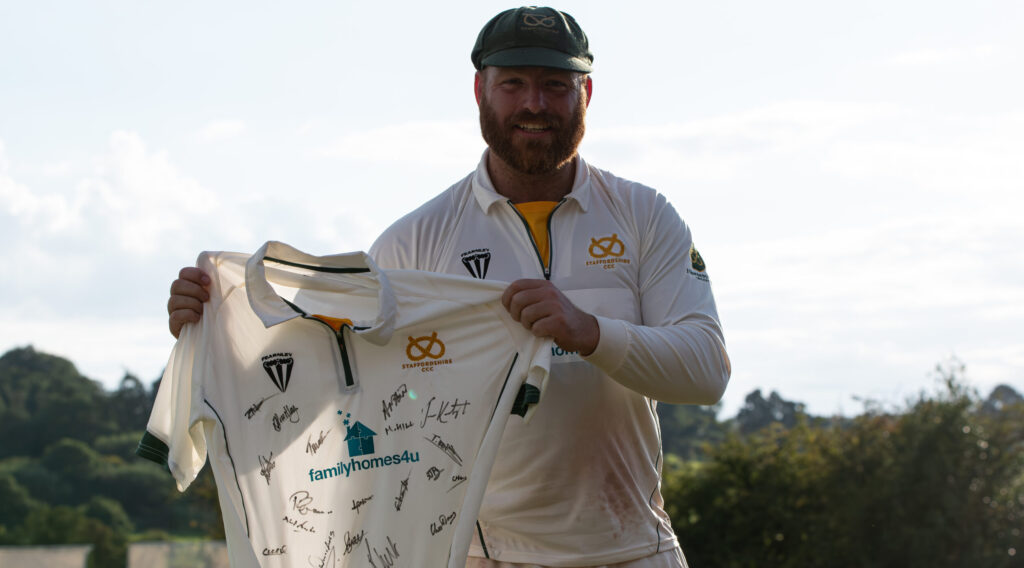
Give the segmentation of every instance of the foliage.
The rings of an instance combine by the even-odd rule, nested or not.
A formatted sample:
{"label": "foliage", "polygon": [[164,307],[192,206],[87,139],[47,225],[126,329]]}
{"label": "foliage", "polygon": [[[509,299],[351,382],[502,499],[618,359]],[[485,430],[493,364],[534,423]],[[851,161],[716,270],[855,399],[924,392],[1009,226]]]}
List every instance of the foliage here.
{"label": "foliage", "polygon": [[657,408],[662,435],[663,449],[666,454],[671,454],[687,460],[699,460],[705,457],[706,446],[716,444],[724,439],[727,426],[716,419],[720,406],[679,405],[663,403],[658,403]]}
{"label": "foliage", "polygon": [[759,431],[774,424],[780,424],[786,428],[793,428],[801,418],[806,418],[804,404],[785,400],[777,392],[772,391],[766,400],[763,396],[759,388],[746,396],[744,405],[740,409],[735,420],[741,434],[749,434]]}
{"label": "foliage", "polygon": [[207,467],[185,495],[178,492],[167,468],[137,457],[134,453],[143,432],[156,393],[155,385],[148,390],[134,375],[126,374],[118,389],[107,394],[98,384],[80,375],[69,361],[25,347],[9,351],[0,358],[0,504],[0,543],[43,543],[61,533],[69,536],[56,542],[95,542],[94,555],[102,556],[122,545],[129,534],[136,529],[158,535],[183,534],[213,538],[224,538],[215,484]]}
{"label": "foliage", "polygon": [[[1024,398],[1009,386],[998,387],[983,401],[965,387],[963,366],[956,363],[937,368],[943,390],[908,401],[905,408],[887,410],[869,402],[859,417],[827,419],[807,415],[802,404],[784,399],[777,393],[751,392],[735,419],[718,420],[719,407],[657,404],[665,452],[663,492],[666,506],[692,566],[749,567],[983,566],[994,568],[1024,566]],[[70,362],[26,347],[0,356],[0,544],[93,543],[89,566],[96,568],[123,567],[128,540],[192,537],[224,539],[216,486],[208,466],[184,494],[178,492],[167,469],[133,455],[156,394],[156,382],[147,389],[134,375],[126,374],[118,389],[109,393],[78,373]]]}
{"label": "foliage", "polygon": [[91,543],[93,547],[88,559],[88,567],[93,568],[124,568],[126,563],[127,533],[114,529],[92,515],[97,513],[104,517],[117,508],[115,504],[106,503],[79,507],[56,506],[52,507],[44,505],[33,510],[26,516],[23,523],[14,529],[4,543],[24,545],[77,544]]}
{"label": "foliage", "polygon": [[33,510],[39,506],[38,502],[32,498],[28,491],[23,487],[9,474],[0,474],[0,504],[4,505],[0,509],[0,527],[12,527],[18,524]]}
{"label": "foliage", "polygon": [[788,430],[777,424],[746,437],[734,433],[711,452],[708,461],[699,468],[668,470],[664,486],[666,502],[691,565],[731,567],[764,566],[786,567],[949,566],[1020,566],[1024,559],[1024,540],[1021,535],[1024,513],[1024,405],[1011,405],[996,415],[978,412],[979,404],[963,387],[959,373],[948,375],[944,392],[932,397],[923,395],[900,414],[868,412],[850,422],[814,428],[804,419]]}
{"label": "foliage", "polygon": [[18,455],[33,456],[53,442],[66,437],[89,441],[102,434],[112,433],[116,426],[107,405],[107,396],[100,384],[82,377],[70,362],[62,358],[36,352],[30,347],[10,350],[0,357],[0,438],[0,458]]}

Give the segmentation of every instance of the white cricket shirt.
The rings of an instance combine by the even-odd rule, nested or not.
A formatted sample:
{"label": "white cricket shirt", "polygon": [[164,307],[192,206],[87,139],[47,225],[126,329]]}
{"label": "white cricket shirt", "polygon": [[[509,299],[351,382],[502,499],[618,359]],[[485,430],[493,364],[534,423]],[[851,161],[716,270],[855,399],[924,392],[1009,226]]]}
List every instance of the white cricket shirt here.
{"label": "white cricket shirt", "polygon": [[213,280],[201,323],[185,327],[166,368],[139,454],[166,463],[183,491],[209,458],[216,479],[232,566],[397,567],[449,566],[462,568],[475,526],[476,515],[506,420],[539,397],[547,375],[551,342],[537,339],[508,317],[499,300],[505,284],[408,270],[380,271],[364,253],[316,257],[272,241],[251,256],[234,253],[202,253],[197,263]]}
{"label": "white cricket shirt", "polygon": [[528,424],[509,422],[479,517],[482,537],[469,553],[503,561],[551,566],[596,566],[631,561],[678,546],[660,495],[662,455],[655,399],[675,403],[712,404],[721,398],[729,378],[730,366],[708,275],[688,228],[665,197],[650,188],[589,165],[578,156],[572,190],[555,208],[548,221],[549,253],[546,269],[525,220],[508,200],[496,192],[486,170],[486,151],[476,171],[391,226],[369,250],[375,261],[385,268],[413,268],[509,282],[521,278],[547,278],[577,306],[598,318],[601,342],[588,358],[553,347],[552,367],[544,401]]}

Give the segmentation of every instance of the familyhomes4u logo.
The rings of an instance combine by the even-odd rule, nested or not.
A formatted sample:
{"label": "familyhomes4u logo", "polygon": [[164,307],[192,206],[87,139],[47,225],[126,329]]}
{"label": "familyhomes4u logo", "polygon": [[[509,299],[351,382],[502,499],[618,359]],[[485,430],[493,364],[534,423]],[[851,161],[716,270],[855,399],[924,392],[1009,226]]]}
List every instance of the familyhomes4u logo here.
{"label": "familyhomes4u logo", "polygon": [[347,447],[350,458],[348,461],[339,461],[333,466],[321,469],[311,468],[308,473],[310,481],[319,481],[336,477],[350,477],[355,472],[370,470],[398,465],[418,462],[420,458],[418,451],[405,451],[382,456],[377,455],[373,440],[378,434],[359,421],[352,422],[350,413],[338,410],[337,414],[345,416],[342,421],[346,434],[344,441]]}
{"label": "familyhomes4u logo", "polygon": [[452,364],[452,358],[444,358],[447,350],[445,343],[439,337],[435,330],[429,335],[417,337],[409,336],[405,352],[408,362],[401,365],[403,369],[419,368],[421,372],[432,372],[436,366]]}
{"label": "familyhomes4u logo", "polygon": [[630,259],[623,257],[626,251],[625,245],[619,238],[616,232],[611,235],[598,238],[591,238],[591,242],[588,248],[588,252],[592,259],[586,262],[586,266],[603,266],[604,269],[613,269],[616,264],[630,264]]}

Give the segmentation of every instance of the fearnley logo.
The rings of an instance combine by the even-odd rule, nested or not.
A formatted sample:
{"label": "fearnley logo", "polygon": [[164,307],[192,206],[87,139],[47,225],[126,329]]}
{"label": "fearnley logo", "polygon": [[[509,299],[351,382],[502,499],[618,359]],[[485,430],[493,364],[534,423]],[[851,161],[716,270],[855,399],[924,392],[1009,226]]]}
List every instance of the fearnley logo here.
{"label": "fearnley logo", "polygon": [[491,258],[491,252],[486,248],[470,250],[462,253],[461,258],[462,262],[465,267],[474,278],[482,279],[486,278]]}
{"label": "fearnley logo", "polygon": [[403,369],[419,368],[423,372],[432,372],[436,366],[449,365],[453,362],[451,358],[444,358],[446,351],[446,346],[442,340],[438,338],[436,330],[429,335],[417,337],[409,336],[407,345],[405,350],[406,356],[410,362],[402,365]]}
{"label": "fearnley logo", "polygon": [[616,232],[611,235],[597,238],[592,238],[588,248],[588,252],[592,259],[586,262],[587,266],[601,266],[605,269],[613,269],[616,264],[630,264],[630,259],[626,258],[622,258],[626,252],[625,245],[619,238]]}
{"label": "fearnley logo", "polygon": [[343,476],[347,478],[355,472],[418,462],[419,458],[419,452],[406,450],[402,452],[384,456],[375,456],[375,451],[373,439],[377,434],[359,421],[351,422],[351,414],[338,409],[337,414],[344,416],[342,422],[347,434],[345,439],[349,454],[349,461],[339,461],[334,465],[323,469],[311,468],[308,473],[311,482]]}
{"label": "fearnley logo", "polygon": [[263,367],[270,379],[281,392],[285,392],[289,383],[294,364],[294,359],[291,353],[275,353],[266,355],[261,358]]}

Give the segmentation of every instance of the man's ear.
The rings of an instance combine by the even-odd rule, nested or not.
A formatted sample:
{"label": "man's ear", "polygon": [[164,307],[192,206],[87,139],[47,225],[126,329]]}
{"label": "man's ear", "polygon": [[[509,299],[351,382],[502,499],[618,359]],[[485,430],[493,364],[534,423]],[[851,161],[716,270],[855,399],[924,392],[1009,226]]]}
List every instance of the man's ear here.
{"label": "man's ear", "polygon": [[482,91],[484,79],[482,75],[482,71],[478,71],[475,73],[474,84],[474,92],[477,103],[479,107]]}
{"label": "man's ear", "polygon": [[588,75],[585,80],[585,88],[587,96],[586,104],[588,108],[592,97],[593,88],[591,77]]}

